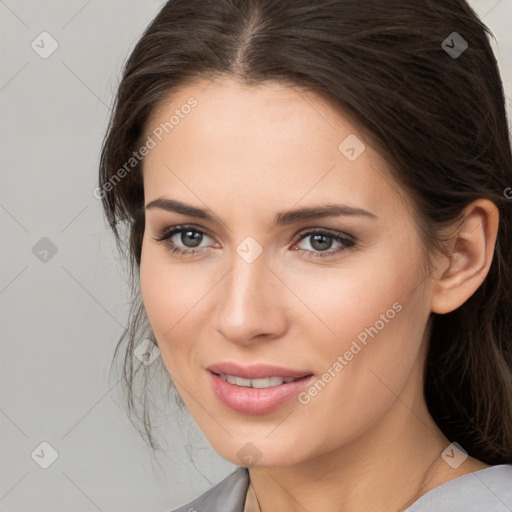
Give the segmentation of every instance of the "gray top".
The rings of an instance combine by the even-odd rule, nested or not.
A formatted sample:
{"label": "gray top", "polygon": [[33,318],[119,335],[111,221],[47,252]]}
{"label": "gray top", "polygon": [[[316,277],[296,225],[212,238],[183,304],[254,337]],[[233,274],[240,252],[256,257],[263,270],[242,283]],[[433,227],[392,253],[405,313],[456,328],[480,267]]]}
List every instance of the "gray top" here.
{"label": "gray top", "polygon": [[[494,466],[458,477],[435,488],[425,494],[403,512],[512,512],[512,463]],[[249,483],[249,476],[248,469],[244,467],[239,467],[219,483],[191,502],[170,512],[243,512]]]}

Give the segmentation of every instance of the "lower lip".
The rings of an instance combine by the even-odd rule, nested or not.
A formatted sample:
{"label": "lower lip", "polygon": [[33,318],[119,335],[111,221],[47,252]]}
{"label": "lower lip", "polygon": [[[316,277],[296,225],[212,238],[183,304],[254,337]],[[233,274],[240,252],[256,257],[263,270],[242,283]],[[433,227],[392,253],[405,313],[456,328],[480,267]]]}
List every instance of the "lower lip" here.
{"label": "lower lip", "polygon": [[209,372],[211,385],[214,393],[219,400],[226,406],[234,411],[244,414],[260,415],[272,412],[289,401],[310,385],[315,378],[314,375],[308,376],[295,381],[265,388],[257,388],[237,386],[229,383],[216,374]]}

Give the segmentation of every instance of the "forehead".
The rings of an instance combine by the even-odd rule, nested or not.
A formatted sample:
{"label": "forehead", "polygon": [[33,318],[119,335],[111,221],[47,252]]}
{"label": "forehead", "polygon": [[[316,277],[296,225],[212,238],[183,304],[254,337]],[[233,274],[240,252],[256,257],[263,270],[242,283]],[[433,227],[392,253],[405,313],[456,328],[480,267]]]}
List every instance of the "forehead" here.
{"label": "forehead", "polygon": [[[153,198],[179,189],[189,198],[191,191],[213,197],[237,197],[249,204],[270,206],[269,199],[280,198],[280,204],[294,204],[305,196],[311,201],[354,202],[360,207],[373,210],[399,208],[399,191],[389,174],[386,162],[367,141],[354,121],[332,102],[311,92],[277,82],[268,82],[255,86],[249,86],[225,77],[214,81],[202,80],[184,87],[170,95],[153,113],[146,126],[146,137],[152,137],[157,144],[144,159],[144,184],[146,197]],[[182,187],[188,185],[188,192]]]}

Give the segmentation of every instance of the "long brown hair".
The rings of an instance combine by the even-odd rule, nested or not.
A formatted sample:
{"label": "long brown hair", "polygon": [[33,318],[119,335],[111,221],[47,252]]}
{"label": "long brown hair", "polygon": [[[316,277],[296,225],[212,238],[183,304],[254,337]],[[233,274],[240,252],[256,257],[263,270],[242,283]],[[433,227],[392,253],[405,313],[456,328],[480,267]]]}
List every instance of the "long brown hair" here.
{"label": "long brown hair", "polygon": [[[130,412],[135,412],[133,351],[144,336],[155,342],[141,301],[138,278],[144,224],[142,162],[129,160],[142,144],[149,116],[170,93],[202,77],[232,76],[250,85],[272,80],[303,87],[335,102],[353,117],[390,164],[393,179],[406,191],[413,204],[418,228],[427,256],[443,249],[441,230],[459,220],[466,206],[478,198],[489,198],[499,210],[500,224],[493,260],[487,277],[471,298],[450,314],[431,314],[429,350],[425,370],[425,396],[430,413],[447,438],[460,444],[472,456],[489,464],[512,463],[512,159],[502,83],[489,41],[491,33],[464,0],[172,0],[166,3],[141,37],[125,65],[109,127],[102,148],[97,197],[101,197],[109,225],[130,265],[133,294],[128,326],[116,347],[114,360],[124,345],[123,375]],[[144,394],[142,420],[149,443],[155,448],[147,398]],[[144,386],[149,382],[146,372],[142,371]]]}

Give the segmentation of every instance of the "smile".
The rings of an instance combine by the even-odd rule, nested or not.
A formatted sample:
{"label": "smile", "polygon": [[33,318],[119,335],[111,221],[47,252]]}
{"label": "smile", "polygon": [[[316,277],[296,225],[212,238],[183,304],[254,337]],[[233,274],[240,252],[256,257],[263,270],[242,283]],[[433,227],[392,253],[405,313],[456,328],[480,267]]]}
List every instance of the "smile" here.
{"label": "smile", "polygon": [[225,406],[237,413],[255,415],[268,414],[290,402],[308,387],[316,378],[311,374],[295,377],[291,376],[283,377],[279,376],[261,377],[252,379],[224,373],[215,373],[210,370],[209,375],[210,385],[214,395]]}
{"label": "smile", "polygon": [[285,383],[289,383],[297,380],[301,378],[272,376],[272,377],[253,379],[249,379],[231,375],[220,373],[219,376],[221,378],[225,381],[231,384],[242,387],[249,387],[261,389],[270,387],[279,386]]}

